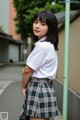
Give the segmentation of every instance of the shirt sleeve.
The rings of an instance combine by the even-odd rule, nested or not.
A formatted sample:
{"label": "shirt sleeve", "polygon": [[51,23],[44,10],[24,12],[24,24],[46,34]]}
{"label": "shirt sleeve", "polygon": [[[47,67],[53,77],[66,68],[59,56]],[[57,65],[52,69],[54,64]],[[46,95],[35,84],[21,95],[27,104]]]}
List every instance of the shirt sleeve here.
{"label": "shirt sleeve", "polygon": [[38,69],[39,69],[40,66],[44,60],[44,59],[46,55],[46,48],[40,45],[38,46],[36,46],[33,50],[29,56],[26,61],[26,65],[27,65],[35,71]]}

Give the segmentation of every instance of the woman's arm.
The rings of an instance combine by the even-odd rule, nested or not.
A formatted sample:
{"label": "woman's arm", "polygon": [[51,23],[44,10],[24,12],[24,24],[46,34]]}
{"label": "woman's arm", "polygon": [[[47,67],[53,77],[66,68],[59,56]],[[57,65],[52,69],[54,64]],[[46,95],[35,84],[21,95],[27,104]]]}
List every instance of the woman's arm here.
{"label": "woman's arm", "polygon": [[22,74],[22,87],[23,95],[25,96],[26,87],[28,83],[33,72],[33,68],[32,70],[29,66],[27,66],[23,69]]}

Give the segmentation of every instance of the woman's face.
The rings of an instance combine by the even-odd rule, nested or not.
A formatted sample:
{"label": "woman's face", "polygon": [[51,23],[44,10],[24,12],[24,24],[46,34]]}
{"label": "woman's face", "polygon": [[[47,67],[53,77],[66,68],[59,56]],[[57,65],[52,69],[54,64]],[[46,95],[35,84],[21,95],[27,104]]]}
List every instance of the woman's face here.
{"label": "woman's face", "polygon": [[47,26],[46,22],[44,18],[41,22],[38,17],[34,22],[33,25],[33,31],[34,35],[38,37],[40,39],[44,37],[44,35],[45,37],[48,32],[48,24]]}

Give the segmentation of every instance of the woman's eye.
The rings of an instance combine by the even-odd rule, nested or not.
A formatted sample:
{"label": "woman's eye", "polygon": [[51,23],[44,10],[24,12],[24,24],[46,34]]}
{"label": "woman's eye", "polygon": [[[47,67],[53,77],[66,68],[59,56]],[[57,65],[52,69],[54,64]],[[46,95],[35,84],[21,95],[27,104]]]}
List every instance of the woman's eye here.
{"label": "woman's eye", "polygon": [[46,23],[42,22],[41,21],[41,25],[46,26]]}
{"label": "woman's eye", "polygon": [[38,23],[37,19],[36,21],[35,19],[34,23]]}

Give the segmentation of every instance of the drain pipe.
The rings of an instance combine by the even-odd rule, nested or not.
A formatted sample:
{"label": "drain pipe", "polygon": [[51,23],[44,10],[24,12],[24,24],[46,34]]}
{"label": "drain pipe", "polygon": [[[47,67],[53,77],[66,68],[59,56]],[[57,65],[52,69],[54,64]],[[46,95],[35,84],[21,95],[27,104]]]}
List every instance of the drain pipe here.
{"label": "drain pipe", "polygon": [[64,83],[63,96],[63,120],[67,120],[67,113],[68,99],[68,65],[69,51],[69,31],[70,33],[69,29],[70,25],[69,27],[70,23],[70,0],[66,0],[65,3],[66,8],[65,13],[65,44],[64,57]]}

